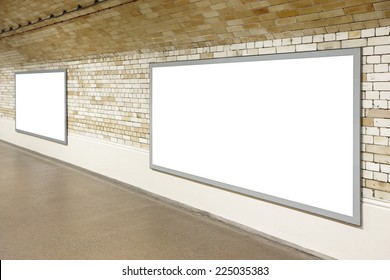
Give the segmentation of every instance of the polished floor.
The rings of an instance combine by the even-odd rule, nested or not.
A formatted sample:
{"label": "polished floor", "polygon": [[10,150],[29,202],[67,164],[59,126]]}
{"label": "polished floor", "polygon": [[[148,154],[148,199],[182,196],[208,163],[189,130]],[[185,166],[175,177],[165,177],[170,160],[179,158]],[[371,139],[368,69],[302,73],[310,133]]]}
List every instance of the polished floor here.
{"label": "polished floor", "polygon": [[0,259],[220,259],[315,259],[315,257],[255,235],[200,214],[179,207],[147,195],[137,190],[63,164],[57,161],[42,157],[0,141]]}

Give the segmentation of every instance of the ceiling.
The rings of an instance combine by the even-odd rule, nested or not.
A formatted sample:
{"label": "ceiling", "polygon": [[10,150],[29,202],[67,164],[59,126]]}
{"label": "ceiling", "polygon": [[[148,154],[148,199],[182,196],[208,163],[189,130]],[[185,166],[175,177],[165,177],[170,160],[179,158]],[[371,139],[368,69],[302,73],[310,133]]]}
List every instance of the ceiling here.
{"label": "ceiling", "polygon": [[390,0],[232,0],[86,0],[38,0],[32,1],[0,0],[0,66],[50,61],[74,59],[99,54],[129,51],[159,51],[245,42],[356,30],[390,25]]}

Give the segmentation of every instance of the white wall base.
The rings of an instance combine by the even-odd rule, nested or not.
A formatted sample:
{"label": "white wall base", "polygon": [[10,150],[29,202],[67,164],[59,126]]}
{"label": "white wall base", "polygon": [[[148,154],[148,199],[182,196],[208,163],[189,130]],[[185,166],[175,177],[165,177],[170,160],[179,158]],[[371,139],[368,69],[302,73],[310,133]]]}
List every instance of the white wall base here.
{"label": "white wall base", "polygon": [[390,259],[390,243],[388,239],[390,235],[390,203],[368,199],[364,199],[362,205],[362,227],[355,227],[252,198],[247,197],[162,173],[154,171],[149,168],[149,153],[144,151],[80,136],[70,135],[66,146],[15,132],[15,125],[14,120],[0,119],[0,139],[37,152],[81,167],[120,181],[212,214],[297,245],[304,248],[338,259]]}

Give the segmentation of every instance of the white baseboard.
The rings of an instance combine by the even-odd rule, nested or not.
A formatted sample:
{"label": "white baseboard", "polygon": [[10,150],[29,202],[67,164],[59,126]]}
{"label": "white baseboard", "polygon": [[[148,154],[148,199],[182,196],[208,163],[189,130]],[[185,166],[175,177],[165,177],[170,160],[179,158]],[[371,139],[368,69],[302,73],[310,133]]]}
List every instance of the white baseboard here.
{"label": "white baseboard", "polygon": [[69,135],[67,146],[51,142],[15,132],[15,124],[13,120],[0,119],[0,139],[16,145],[72,164],[137,187],[222,218],[296,245],[303,248],[338,259],[390,259],[390,243],[388,239],[390,235],[390,203],[371,199],[363,199],[362,206],[362,227],[356,227],[263,201],[251,198],[197,183],[155,171],[149,169],[149,152],[76,135]]}

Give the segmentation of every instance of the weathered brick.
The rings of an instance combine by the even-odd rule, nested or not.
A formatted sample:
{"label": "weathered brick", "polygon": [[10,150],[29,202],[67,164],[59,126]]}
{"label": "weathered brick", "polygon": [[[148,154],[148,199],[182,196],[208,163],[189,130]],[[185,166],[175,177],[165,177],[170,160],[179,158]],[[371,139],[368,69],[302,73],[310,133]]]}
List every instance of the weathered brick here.
{"label": "weathered brick", "polygon": [[358,39],[342,41],[342,48],[348,48],[359,47],[363,47],[367,45],[367,39],[365,39],[361,38],[363,39]]}
{"label": "weathered brick", "polygon": [[362,126],[370,127],[374,126],[374,123],[372,118],[362,118]]}
{"label": "weathered brick", "polygon": [[390,183],[383,182],[372,180],[367,179],[366,182],[366,187],[369,188],[382,191],[390,192]]}
{"label": "weathered brick", "polygon": [[354,39],[361,38],[361,31],[359,30],[353,30],[355,31],[350,31],[348,34],[348,38],[350,39]]}
{"label": "weathered brick", "polygon": [[[374,190],[374,196],[376,199],[387,200],[385,201],[390,201],[390,192],[386,191]],[[388,180],[390,181],[389,178]],[[390,178],[390,175],[389,176]]]}
{"label": "weathered brick", "polygon": [[374,154],[374,162],[386,164],[390,164],[390,156],[388,155]]}
{"label": "weathered brick", "polygon": [[318,43],[318,50],[337,49],[341,47],[341,42],[339,41],[331,41],[333,42],[328,42]]}
{"label": "weathered brick", "polygon": [[390,147],[375,145],[366,145],[366,152],[377,154],[388,155],[390,155]]}
{"label": "weathered brick", "polygon": [[338,9],[334,10],[331,10],[318,13],[319,17],[322,18],[331,18],[340,16],[344,16],[345,14],[344,9]]}
{"label": "weathered brick", "polygon": [[346,15],[351,14],[356,14],[370,12],[374,11],[374,7],[373,4],[363,4],[365,5],[352,6],[346,7],[344,10]]}

